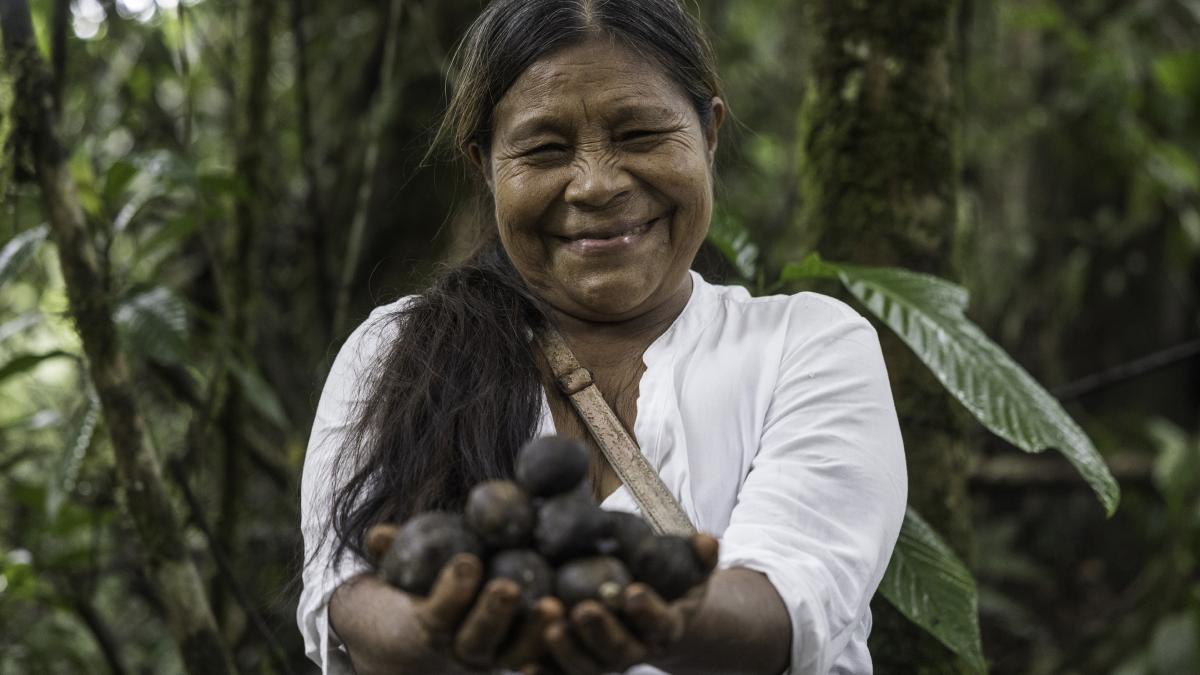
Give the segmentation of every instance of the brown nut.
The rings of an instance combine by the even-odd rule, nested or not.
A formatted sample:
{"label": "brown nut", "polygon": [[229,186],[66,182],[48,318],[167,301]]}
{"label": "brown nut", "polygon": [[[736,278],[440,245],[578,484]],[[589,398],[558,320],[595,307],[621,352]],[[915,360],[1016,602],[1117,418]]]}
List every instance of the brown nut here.
{"label": "brown nut", "polygon": [[549,436],[535,439],[526,444],[519,452],[515,468],[516,479],[529,494],[535,497],[550,497],[574,490],[587,475],[590,453],[586,446],[579,441],[563,436]]}
{"label": "brown nut", "polygon": [[632,580],[625,566],[618,559],[608,556],[597,556],[576,559],[566,563],[558,569],[555,581],[556,594],[568,610],[575,605],[585,600],[596,600],[613,610],[620,610],[622,593]]}
{"label": "brown nut", "polygon": [[521,606],[527,610],[540,598],[552,595],[554,591],[554,573],[544,558],[535,551],[528,549],[513,549],[499,552],[491,558],[488,564],[488,579],[505,578],[516,582],[521,588]]}
{"label": "brown nut", "polygon": [[540,507],[534,533],[534,540],[538,551],[550,561],[559,562],[572,558],[596,554],[599,543],[608,536],[610,523],[604,511],[597,506],[589,496],[578,490],[548,499]]}
{"label": "brown nut", "polygon": [[665,600],[672,601],[681,597],[695,586],[703,582],[707,575],[689,539],[676,536],[653,536],[642,541],[634,552],[629,567],[635,579],[650,586]]}
{"label": "brown nut", "polygon": [[409,593],[424,595],[428,593],[442,568],[452,557],[460,553],[468,553],[482,557],[483,547],[479,539],[464,526],[461,516],[445,512],[434,511],[420,514],[407,521],[398,532],[391,546],[384,554],[379,563],[379,574],[385,581]]}
{"label": "brown nut", "polygon": [[495,480],[478,484],[469,492],[464,511],[465,524],[491,549],[517,548],[527,546],[531,537],[536,513],[529,497],[515,482]]}

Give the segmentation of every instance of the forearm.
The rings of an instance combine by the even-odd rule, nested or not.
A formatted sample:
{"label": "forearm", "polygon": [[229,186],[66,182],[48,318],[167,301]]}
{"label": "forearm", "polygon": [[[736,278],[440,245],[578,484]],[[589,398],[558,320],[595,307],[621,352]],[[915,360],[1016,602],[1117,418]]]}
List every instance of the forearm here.
{"label": "forearm", "polygon": [[356,671],[360,675],[392,674],[397,672],[397,661],[405,663],[404,673],[465,673],[449,660],[425,649],[426,639],[419,624],[415,619],[411,599],[373,575],[365,574],[349,580],[337,589],[330,600],[329,611],[330,626],[346,646]]}
{"label": "forearm", "polygon": [[653,665],[673,674],[735,673],[777,675],[787,669],[790,656],[791,628],[789,615],[783,601],[765,575],[741,567],[714,572],[702,603],[683,638],[665,657],[653,660]]}

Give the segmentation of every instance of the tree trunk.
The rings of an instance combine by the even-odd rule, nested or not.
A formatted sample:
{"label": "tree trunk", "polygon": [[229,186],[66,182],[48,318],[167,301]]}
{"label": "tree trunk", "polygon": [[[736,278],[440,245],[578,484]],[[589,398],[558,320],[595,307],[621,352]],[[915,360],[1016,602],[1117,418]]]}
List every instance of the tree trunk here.
{"label": "tree trunk", "polygon": [[129,369],[119,348],[100,260],[90,238],[74,184],[65,161],[67,157],[57,137],[51,81],[35,41],[27,0],[0,0],[0,21],[7,64],[16,84],[15,124],[23,142],[28,144],[66,285],[71,308],[87,358],[89,373],[100,399],[117,466],[123,506],[134,523],[145,555],[147,573],[165,603],[169,628],[189,672],[197,674],[236,673],[230,653],[219,638],[197,570],[188,556],[183,534],[163,482],[158,459],[147,443],[144,425],[135,400]]}
{"label": "tree trunk", "polygon": [[[809,5],[810,81],[800,117],[802,222],[795,245],[815,249],[832,261],[903,267],[952,279],[958,184],[956,106],[951,61],[955,5],[954,0],[894,0],[872,3],[814,0]],[[969,561],[971,535],[966,487],[967,457],[962,413],[914,354],[885,328],[880,333],[905,440],[910,480],[909,503],[933,524],[959,554]],[[871,649],[878,672],[959,672],[953,655],[877,597]]]}

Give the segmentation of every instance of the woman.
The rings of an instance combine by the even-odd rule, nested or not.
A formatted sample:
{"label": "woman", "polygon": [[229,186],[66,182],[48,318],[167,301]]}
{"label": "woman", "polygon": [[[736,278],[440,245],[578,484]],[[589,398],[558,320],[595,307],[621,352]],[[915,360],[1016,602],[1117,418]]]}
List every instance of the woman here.
{"label": "woman", "polygon": [[[460,75],[443,128],[483,180],[494,217],[490,240],[466,263],[447,271],[424,293],[377,309],[343,346],[322,394],[304,471],[305,588],[297,615],[311,656],[328,672],[427,672],[530,667],[539,652],[567,673],[636,672],[868,673],[869,602],[886,567],[903,518],[906,478],[901,441],[877,339],[869,322],[835,300],[811,293],[753,299],[741,288],[711,285],[689,269],[707,231],[712,205],[713,159],[725,110],[710,52],[696,23],[672,0],[496,0],[475,21],[458,55]],[[371,527],[433,508],[460,509],[469,487],[483,479],[511,476],[514,453],[529,438],[556,432],[592,442],[565,398],[555,389],[529,336],[544,324],[558,328],[701,535],[692,540],[699,554],[718,564],[704,591],[667,604],[641,584],[630,586],[621,614],[585,602],[566,614],[556,600],[544,598],[518,628],[512,625],[517,588],[505,579],[481,584],[480,561],[464,554],[447,565],[428,599],[409,596],[366,574],[368,553],[387,543],[390,530]],[[594,445],[590,487],[603,508],[636,511],[637,506]]]}

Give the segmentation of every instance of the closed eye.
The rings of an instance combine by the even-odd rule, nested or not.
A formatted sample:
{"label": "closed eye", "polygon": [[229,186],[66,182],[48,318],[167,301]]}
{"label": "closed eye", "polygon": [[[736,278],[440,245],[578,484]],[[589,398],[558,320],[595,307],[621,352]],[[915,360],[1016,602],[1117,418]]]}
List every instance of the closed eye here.
{"label": "closed eye", "polygon": [[543,156],[551,154],[564,152],[568,149],[565,145],[558,143],[546,143],[534,147],[522,153],[523,156]]}
{"label": "closed eye", "polygon": [[629,141],[635,141],[648,139],[658,136],[661,132],[656,130],[646,129],[638,129],[624,133],[617,139],[622,142]]}

